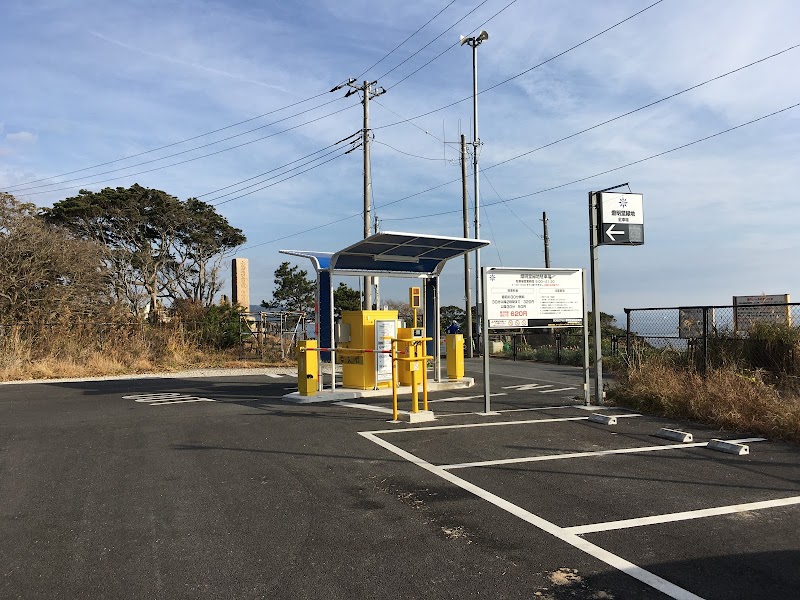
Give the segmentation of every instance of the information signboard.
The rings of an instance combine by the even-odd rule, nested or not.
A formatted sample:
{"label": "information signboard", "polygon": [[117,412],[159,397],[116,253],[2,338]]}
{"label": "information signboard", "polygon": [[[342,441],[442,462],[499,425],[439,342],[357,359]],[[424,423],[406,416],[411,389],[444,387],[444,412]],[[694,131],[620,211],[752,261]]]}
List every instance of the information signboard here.
{"label": "information signboard", "polygon": [[791,325],[791,316],[789,304],[790,300],[789,294],[775,295],[762,294],[750,296],[733,296],[735,332],[740,333],[747,333],[755,323],[783,324]]}
{"label": "information signboard", "polygon": [[582,269],[519,269],[499,267],[486,267],[484,302],[489,329],[514,328],[542,328],[562,326],[582,326],[584,318],[584,292],[583,285],[584,277]]}
{"label": "information signboard", "polygon": [[[375,338],[375,342],[374,346],[375,350],[387,351],[391,350],[391,339],[397,337],[397,322],[394,320],[377,320],[374,322]],[[375,353],[375,359],[376,373],[375,382],[391,381],[392,377],[392,363],[391,354],[385,353]]]}
{"label": "information signboard", "polygon": [[607,192],[600,192],[599,197],[599,220],[598,243],[602,245],[639,245],[644,244],[643,194]]}

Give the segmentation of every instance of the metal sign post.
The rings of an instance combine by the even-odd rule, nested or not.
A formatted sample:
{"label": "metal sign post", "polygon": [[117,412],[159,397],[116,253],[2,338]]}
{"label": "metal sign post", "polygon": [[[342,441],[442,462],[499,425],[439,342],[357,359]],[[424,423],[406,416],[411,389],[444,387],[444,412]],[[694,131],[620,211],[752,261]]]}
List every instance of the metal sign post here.
{"label": "metal sign post", "polygon": [[588,197],[590,236],[590,262],[593,329],[595,356],[594,398],[598,405],[604,404],[603,391],[603,382],[601,324],[599,301],[599,262],[597,249],[601,245],[640,245],[644,243],[643,199],[641,194],[611,192],[618,188],[628,186],[628,182],[596,192],[589,192]]}
{"label": "metal sign post", "polygon": [[[482,277],[484,296],[483,326],[484,414],[491,414],[490,398],[489,339],[490,330],[510,328],[543,329],[558,327],[584,327],[584,357],[588,356],[588,347],[585,317],[585,272],[581,269],[524,269],[497,267],[482,267]],[[584,371],[585,377],[584,387],[585,397],[588,403],[588,366]]]}

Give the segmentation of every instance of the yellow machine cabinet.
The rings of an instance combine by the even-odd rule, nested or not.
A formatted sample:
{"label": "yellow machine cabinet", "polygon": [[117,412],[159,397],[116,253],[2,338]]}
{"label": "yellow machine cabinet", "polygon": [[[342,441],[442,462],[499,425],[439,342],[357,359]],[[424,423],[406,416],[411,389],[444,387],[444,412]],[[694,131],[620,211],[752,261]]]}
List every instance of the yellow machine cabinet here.
{"label": "yellow machine cabinet", "polygon": [[464,336],[461,334],[446,334],[446,359],[447,375],[448,379],[459,379],[463,378],[465,373],[464,362]]}
{"label": "yellow machine cabinet", "polygon": [[350,336],[348,341],[339,341],[336,359],[342,366],[342,383],[344,388],[361,389],[374,389],[391,387],[391,355],[371,352],[362,352],[357,350],[390,350],[391,344],[390,339],[396,337],[398,314],[397,310],[372,310],[368,311],[342,311],[342,323],[349,326]]}
{"label": "yellow machine cabinet", "polygon": [[[424,337],[424,328],[400,328],[397,337],[398,338],[397,349],[399,357],[408,358],[425,355],[425,343],[411,344],[402,340],[410,340]],[[398,361],[398,381],[400,385],[411,385],[412,381],[411,373],[412,369],[420,369],[420,363],[416,363],[403,361]]]}

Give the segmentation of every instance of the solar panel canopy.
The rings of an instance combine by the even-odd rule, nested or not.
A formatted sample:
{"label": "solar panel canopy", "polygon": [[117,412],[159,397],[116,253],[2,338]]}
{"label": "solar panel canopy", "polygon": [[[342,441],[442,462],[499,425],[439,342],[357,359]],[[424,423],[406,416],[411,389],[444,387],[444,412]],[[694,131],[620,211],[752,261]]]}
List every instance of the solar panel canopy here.
{"label": "solar panel canopy", "polygon": [[360,275],[377,274],[383,276],[412,277],[437,277],[447,261],[471,251],[488,245],[490,241],[463,238],[399,232],[381,232],[370,236],[334,253],[310,251],[298,251],[282,250],[281,253],[309,258],[315,266],[316,270],[330,270],[339,275]]}

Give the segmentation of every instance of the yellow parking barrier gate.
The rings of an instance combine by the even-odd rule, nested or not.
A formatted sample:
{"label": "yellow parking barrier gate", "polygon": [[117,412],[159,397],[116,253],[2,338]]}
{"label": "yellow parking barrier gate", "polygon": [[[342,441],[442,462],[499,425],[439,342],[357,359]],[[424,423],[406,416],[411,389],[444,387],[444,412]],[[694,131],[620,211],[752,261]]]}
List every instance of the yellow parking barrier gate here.
{"label": "yellow parking barrier gate", "polygon": [[[411,414],[419,413],[419,401],[417,385],[420,371],[422,372],[423,411],[428,411],[428,391],[426,361],[435,358],[424,354],[421,345],[433,338],[391,338],[392,368],[393,412],[393,422],[399,422],[398,397],[397,389],[398,387],[397,362],[408,362],[411,372],[411,393],[412,397]],[[397,346],[398,342],[408,343],[408,357],[397,357]]]}

